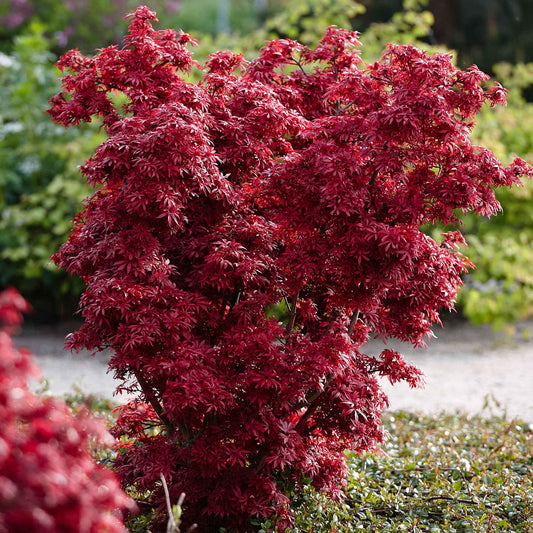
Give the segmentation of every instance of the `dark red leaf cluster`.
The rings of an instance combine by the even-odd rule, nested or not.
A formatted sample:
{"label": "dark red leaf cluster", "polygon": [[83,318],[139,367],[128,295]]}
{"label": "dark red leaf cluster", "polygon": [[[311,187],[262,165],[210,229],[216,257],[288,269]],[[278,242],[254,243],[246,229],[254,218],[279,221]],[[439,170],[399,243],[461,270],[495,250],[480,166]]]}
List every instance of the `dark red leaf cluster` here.
{"label": "dark red leaf cluster", "polygon": [[28,389],[27,380],[40,374],[28,350],[15,348],[9,332],[21,322],[21,312],[29,310],[28,304],[13,288],[0,293],[0,533],[55,532],[90,533],[103,532],[125,532],[120,512],[132,507],[132,503],[122,491],[113,474],[95,462],[89,450],[97,444],[112,444],[113,440],[105,428],[105,424],[82,413],[74,418],[64,402],[50,398],[43,399]]}
{"label": "dark red leaf cluster", "polygon": [[[109,47],[90,59],[71,51],[60,60],[64,90],[52,99],[51,118],[66,126],[101,115],[108,137],[81,169],[90,183],[101,185],[77,219],[72,235],[54,259],[60,266],[80,275],[88,285],[80,305],[86,323],[70,339],[71,348],[114,349],[110,366],[123,381],[122,389],[137,393],[137,399],[125,407],[113,432],[128,439],[119,458],[119,471],[124,483],[150,492],[152,505],[165,509],[159,474],[164,473],[173,501],[185,491],[189,519],[202,522],[205,531],[222,524],[249,531],[250,516],[290,515],[285,490],[309,480],[318,488],[338,496],[345,470],[344,449],[367,450],[382,438],[380,414],[387,401],[378,384],[378,375],[418,385],[421,374],[390,349],[373,358],[360,351],[370,336],[397,337],[419,345],[439,318],[439,308],[451,308],[469,261],[456,250],[461,234],[445,234],[439,244],[419,230],[422,224],[455,221],[457,209],[491,216],[500,208],[491,187],[513,185],[532,168],[518,160],[507,169],[488,151],[472,145],[468,137],[482,103],[501,101],[503,90],[485,88],[485,76],[477,68],[459,72],[446,54],[432,55],[408,46],[390,46],[379,62],[369,65],[360,61],[357,34],[331,27],[314,51],[288,39],[268,43],[252,64],[230,51],[210,55],[199,84],[188,83],[183,75],[196,66],[185,46],[189,36],[152,29],[153,12],[141,7],[134,13],[125,48]],[[284,323],[272,318],[271,307],[282,304],[288,313]],[[117,91],[126,103],[121,108],[115,104]]]}

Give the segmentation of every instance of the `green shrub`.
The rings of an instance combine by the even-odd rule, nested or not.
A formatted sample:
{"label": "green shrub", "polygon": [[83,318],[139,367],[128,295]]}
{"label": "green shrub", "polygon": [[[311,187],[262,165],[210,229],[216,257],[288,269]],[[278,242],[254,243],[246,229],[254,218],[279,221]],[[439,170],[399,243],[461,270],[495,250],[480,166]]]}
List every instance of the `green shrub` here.
{"label": "green shrub", "polygon": [[53,123],[45,114],[50,96],[59,89],[58,72],[53,65],[54,57],[49,51],[49,43],[43,35],[43,28],[34,23],[27,33],[16,38],[14,51],[10,56],[2,55],[0,70],[0,286],[15,285],[37,309],[46,308],[47,313],[64,314],[71,310],[82,289],[81,282],[59,272],[49,259],[68,235],[72,218],[79,210],[81,201],[90,192],[78,173],[77,164],[89,155],[102,138],[95,127],[80,128],[76,131],[66,131]]}
{"label": "green shrub", "polygon": [[[467,254],[478,268],[466,278],[466,285],[459,298],[459,304],[468,318],[474,323],[491,322],[497,329],[507,322],[529,317],[533,315],[533,205],[533,182],[523,182],[524,187],[498,191],[496,195],[503,208],[503,213],[489,221],[468,216],[464,220],[466,227],[465,235],[469,246]],[[533,161],[533,103],[527,102],[521,93],[533,83],[533,64],[501,64],[494,67],[498,79],[510,92],[507,109],[484,108],[473,134],[476,143],[490,148],[503,162],[510,162],[515,155]]]}
{"label": "green shrub", "polygon": [[[262,26],[246,34],[235,31],[229,35],[205,33],[195,30],[202,27],[186,10],[178,16],[164,18],[164,23],[175,22],[186,31],[194,30],[194,36],[200,40],[199,47],[192,51],[196,60],[203,64],[208,54],[216,50],[228,49],[243,54],[249,61],[257,56],[257,50],[263,46],[267,40],[286,38],[296,40],[305,45],[311,45],[319,40],[331,24],[341,28],[352,29],[357,25],[357,17],[366,11],[364,3],[353,0],[290,0],[285,7],[268,13]],[[424,42],[430,33],[433,22],[433,15],[424,8],[428,5],[428,0],[403,0],[403,10],[393,16],[390,21],[383,23],[373,23],[362,33],[361,39],[364,44],[362,48],[362,58],[367,61],[377,60],[388,43],[411,44],[432,51],[443,51],[442,47],[431,46]],[[188,1],[183,7],[193,6]]]}

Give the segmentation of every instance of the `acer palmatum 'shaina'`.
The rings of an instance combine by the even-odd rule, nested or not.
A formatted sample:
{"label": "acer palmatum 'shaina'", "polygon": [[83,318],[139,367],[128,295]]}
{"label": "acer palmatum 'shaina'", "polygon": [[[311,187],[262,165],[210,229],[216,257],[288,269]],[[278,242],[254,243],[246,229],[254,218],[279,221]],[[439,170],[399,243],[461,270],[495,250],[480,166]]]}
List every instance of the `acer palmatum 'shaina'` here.
{"label": "acer palmatum 'shaina'", "polygon": [[[64,90],[52,99],[50,113],[55,121],[66,126],[100,116],[108,137],[81,169],[89,182],[99,187],[76,220],[70,238],[55,257],[56,263],[83,278],[88,285],[80,303],[85,323],[68,341],[73,348],[113,349],[110,367],[123,382],[120,388],[137,394],[120,415],[113,433],[127,439],[116,466],[124,484],[148,495],[164,523],[164,496],[159,476],[166,476],[172,502],[186,492],[186,519],[200,522],[205,532],[220,525],[251,531],[250,517],[281,516],[280,527],[291,521],[286,489],[306,482],[339,497],[345,473],[344,449],[360,451],[373,447],[382,437],[380,414],[387,401],[377,382],[379,375],[418,386],[421,373],[391,349],[374,358],[360,351],[370,335],[393,336],[420,345],[443,308],[451,308],[468,261],[457,249],[462,240],[460,233],[445,234],[438,243],[419,230],[422,224],[455,221],[457,209],[490,216],[500,209],[491,187],[511,186],[532,169],[520,159],[505,169],[490,151],[472,145],[468,137],[482,103],[504,103],[505,91],[499,86],[486,86],[487,77],[475,67],[459,72],[446,54],[430,55],[411,46],[389,46],[378,63],[366,64],[359,59],[357,33],[331,27],[313,51],[291,40],[270,41],[251,64],[227,50],[209,56],[200,84],[184,81],[184,74],[197,67],[185,45],[195,43],[188,34],[151,28],[156,15],[144,6],[134,12],[124,48],[108,47],[89,59],[72,50],[60,59]],[[272,316],[271,307],[282,302],[288,312],[284,323]],[[115,93],[123,94],[124,106],[115,105]]]}

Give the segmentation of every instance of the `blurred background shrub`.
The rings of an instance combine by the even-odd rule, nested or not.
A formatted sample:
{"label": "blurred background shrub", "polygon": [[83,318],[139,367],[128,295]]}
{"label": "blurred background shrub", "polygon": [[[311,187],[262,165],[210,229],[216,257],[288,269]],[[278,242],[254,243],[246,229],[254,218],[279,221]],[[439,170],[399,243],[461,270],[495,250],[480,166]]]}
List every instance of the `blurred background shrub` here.
{"label": "blurred background shrub", "polygon": [[43,27],[34,21],[19,35],[15,37],[11,54],[0,57],[0,284],[5,287],[14,284],[33,304],[38,316],[52,318],[67,316],[74,309],[78,294],[82,288],[80,281],[58,270],[50,261],[50,256],[68,236],[73,216],[79,211],[81,201],[89,192],[77,168],[103,138],[96,127],[67,130],[56,125],[45,115],[48,99],[59,89],[58,72],[53,63],[55,57],[49,52],[49,41],[43,36]]}
{"label": "blurred background shrub", "polygon": [[[503,208],[503,212],[489,220],[466,217],[464,230],[469,247],[467,253],[477,268],[465,278],[466,286],[460,295],[459,303],[467,317],[475,323],[491,322],[497,329],[512,321],[533,316],[533,182],[523,182],[523,187],[498,191],[497,196]],[[484,108],[473,134],[476,143],[490,148],[503,162],[508,163],[517,155],[533,162],[533,103],[526,101],[525,92],[533,85],[533,63],[512,65],[508,63],[500,63],[494,66],[495,77],[510,91],[507,107]]]}
{"label": "blurred background shrub", "polygon": [[[64,131],[44,115],[48,98],[58,90],[57,71],[53,65],[59,54],[74,46],[89,54],[109,44],[121,43],[126,26],[123,16],[142,2],[157,11],[162,27],[182,28],[201,41],[193,53],[200,63],[214,50],[229,48],[251,59],[267,39],[290,38],[312,45],[330,24],[361,31],[363,60],[375,61],[388,42],[411,44],[435,51],[449,51],[463,69],[475,62],[511,90],[508,107],[483,110],[473,137],[477,143],[488,147],[507,163],[516,155],[533,161],[533,45],[531,0],[455,0],[451,2],[428,0],[147,0],[141,2],[133,0],[0,0],[0,119],[0,287],[15,284],[37,309],[39,315],[54,319],[69,317],[83,287],[80,281],[57,271],[48,259],[67,237],[73,215],[79,210],[81,200],[90,193],[76,170],[104,138],[97,124]],[[473,322],[492,322],[496,327],[533,315],[533,190],[531,182],[523,187],[498,193],[505,213],[489,220],[465,217],[463,229],[470,245],[468,254],[479,268],[467,276],[458,304],[463,314]]]}

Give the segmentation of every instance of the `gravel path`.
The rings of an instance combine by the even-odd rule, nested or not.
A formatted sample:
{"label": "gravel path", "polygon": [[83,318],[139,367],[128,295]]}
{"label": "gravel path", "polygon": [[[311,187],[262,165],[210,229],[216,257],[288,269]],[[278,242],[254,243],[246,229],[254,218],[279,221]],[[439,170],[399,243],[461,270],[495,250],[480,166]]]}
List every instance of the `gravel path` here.
{"label": "gravel path", "polygon": [[[384,381],[383,386],[389,397],[391,409],[434,413],[458,410],[474,414],[482,412],[486,414],[506,412],[508,417],[517,417],[533,424],[533,321],[519,325],[515,334],[495,333],[487,326],[471,326],[459,321],[454,321],[435,331],[437,338],[431,340],[428,347],[416,349],[391,340],[386,346],[401,351],[408,361],[415,363],[425,374],[425,388],[413,390],[403,383],[392,386]],[[63,350],[63,340],[66,334],[77,329],[77,324],[72,323],[46,327],[27,326],[15,340],[18,345],[27,347],[34,353],[52,394],[63,395],[78,387],[86,392],[111,397],[116,384],[111,376],[106,373],[108,356],[102,355],[92,357],[87,353],[73,354]],[[384,346],[380,341],[372,340],[365,348],[364,352],[376,356]],[[524,331],[531,331],[531,338],[526,341]]]}

